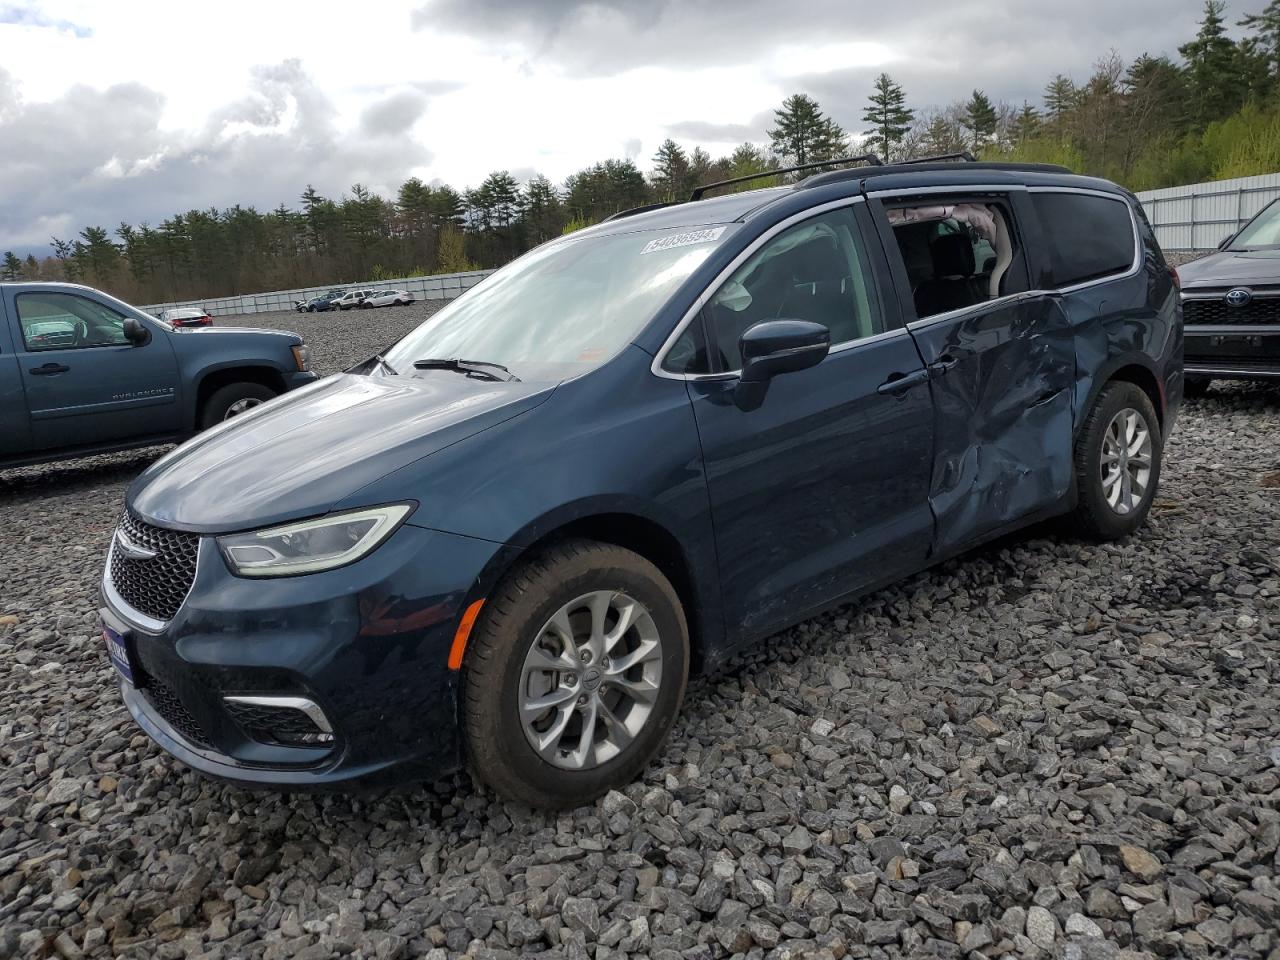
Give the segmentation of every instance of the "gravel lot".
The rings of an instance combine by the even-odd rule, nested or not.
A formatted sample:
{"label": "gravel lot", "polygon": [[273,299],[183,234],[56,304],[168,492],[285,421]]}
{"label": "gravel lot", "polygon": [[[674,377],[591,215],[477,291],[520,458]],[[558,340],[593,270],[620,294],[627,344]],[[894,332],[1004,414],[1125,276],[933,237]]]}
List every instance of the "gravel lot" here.
{"label": "gravel lot", "polygon": [[[1149,528],[1128,543],[1096,547],[1037,533],[987,548],[775,637],[719,675],[693,683],[672,741],[641,782],[573,814],[549,815],[498,804],[463,776],[430,786],[363,795],[254,793],[203,779],[166,758],[127,719],[95,630],[95,587],[124,486],[155,451],[2,472],[0,476],[0,956],[270,957],[546,956],[659,958],[1024,957],[1208,956],[1280,957],[1280,686],[1280,391],[1229,384],[1184,411],[1166,454],[1164,485]],[[251,318],[305,333],[321,371],[336,370],[391,342],[427,309]]]}

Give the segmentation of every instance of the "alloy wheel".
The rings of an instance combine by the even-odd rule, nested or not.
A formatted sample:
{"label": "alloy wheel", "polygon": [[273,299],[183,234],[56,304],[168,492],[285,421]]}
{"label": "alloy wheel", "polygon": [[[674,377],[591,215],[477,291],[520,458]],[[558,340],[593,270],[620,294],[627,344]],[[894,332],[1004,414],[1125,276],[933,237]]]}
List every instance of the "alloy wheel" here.
{"label": "alloy wheel", "polygon": [[1146,495],[1151,480],[1153,445],[1151,430],[1143,414],[1131,407],[1119,411],[1110,422],[1104,434],[1101,454],[1100,473],[1104,497],[1112,510],[1123,517],[1139,507]]}
{"label": "alloy wheel", "polygon": [[649,609],[629,595],[614,591],[591,591],[563,605],[542,627],[525,657],[520,678],[518,710],[526,739],[543,760],[565,770],[589,770],[618,756],[635,739],[652,715],[662,679],[662,640]]}
{"label": "alloy wheel", "polygon": [[235,416],[243,413],[254,407],[260,405],[263,401],[258,398],[244,398],[233,403],[228,407],[223,419],[228,420]]}

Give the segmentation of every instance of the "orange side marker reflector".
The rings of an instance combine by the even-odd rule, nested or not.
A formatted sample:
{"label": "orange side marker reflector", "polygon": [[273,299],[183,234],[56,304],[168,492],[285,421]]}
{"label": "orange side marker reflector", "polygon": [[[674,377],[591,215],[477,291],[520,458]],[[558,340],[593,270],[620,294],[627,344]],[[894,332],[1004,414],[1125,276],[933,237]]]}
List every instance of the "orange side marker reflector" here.
{"label": "orange side marker reflector", "polygon": [[484,603],[484,599],[478,599],[468,606],[461,619],[451,646],[448,662],[449,670],[460,670],[465,650],[472,627]]}

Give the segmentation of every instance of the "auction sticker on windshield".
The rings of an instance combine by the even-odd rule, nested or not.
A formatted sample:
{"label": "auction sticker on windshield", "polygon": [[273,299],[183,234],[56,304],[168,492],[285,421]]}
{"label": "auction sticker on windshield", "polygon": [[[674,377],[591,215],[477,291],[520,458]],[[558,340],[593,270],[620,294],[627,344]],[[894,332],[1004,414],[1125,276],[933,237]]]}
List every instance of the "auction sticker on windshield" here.
{"label": "auction sticker on windshield", "polygon": [[650,241],[640,251],[641,255],[674,248],[711,242],[717,239],[723,234],[725,227],[706,228],[668,236]]}

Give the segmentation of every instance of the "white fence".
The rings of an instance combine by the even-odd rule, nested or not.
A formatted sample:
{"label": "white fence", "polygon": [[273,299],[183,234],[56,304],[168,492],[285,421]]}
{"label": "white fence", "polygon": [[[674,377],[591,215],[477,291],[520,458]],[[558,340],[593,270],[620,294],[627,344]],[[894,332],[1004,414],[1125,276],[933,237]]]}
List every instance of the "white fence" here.
{"label": "white fence", "polygon": [[1138,194],[1162,248],[1166,250],[1214,250],[1226,236],[1233,233],[1266,205],[1280,196],[1280,173],[1225,180],[1147,191]]}
{"label": "white fence", "polygon": [[335,288],[346,290],[372,289],[391,290],[405,290],[419,299],[439,300],[455,298],[477,283],[493,271],[472,271],[468,272],[382,281],[369,281],[227,297],[154,304],[140,307],[144,311],[154,315],[163,310],[178,307],[202,307],[215,316],[260,313],[294,309],[295,301],[311,299]]}

